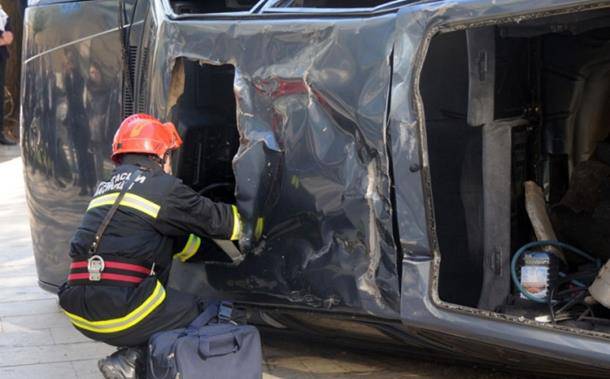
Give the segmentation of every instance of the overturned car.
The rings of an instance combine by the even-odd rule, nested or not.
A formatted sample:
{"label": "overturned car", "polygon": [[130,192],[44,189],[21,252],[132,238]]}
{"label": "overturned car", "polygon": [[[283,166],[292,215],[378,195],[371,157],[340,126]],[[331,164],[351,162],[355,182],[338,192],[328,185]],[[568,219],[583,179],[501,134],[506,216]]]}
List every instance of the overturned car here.
{"label": "overturned car", "polygon": [[202,296],[231,298],[248,308],[252,319],[273,328],[303,330],[329,338],[341,338],[498,365],[514,369],[606,378],[610,369],[610,269],[602,267],[610,255],[610,1],[439,1],[231,0],[219,1],[165,0],[99,1],[31,0],[26,12],[22,83],[22,145],[34,248],[41,287],[52,290],[64,282],[68,268],[67,242],[78,223],[96,183],[110,170],[110,140],[122,116],[144,111],[175,122],[186,144],[175,161],[174,173],[199,192],[216,200],[236,203],[250,228],[265,225],[254,252],[236,266],[222,252],[231,248],[208,240],[198,263],[173,264],[173,286]]}

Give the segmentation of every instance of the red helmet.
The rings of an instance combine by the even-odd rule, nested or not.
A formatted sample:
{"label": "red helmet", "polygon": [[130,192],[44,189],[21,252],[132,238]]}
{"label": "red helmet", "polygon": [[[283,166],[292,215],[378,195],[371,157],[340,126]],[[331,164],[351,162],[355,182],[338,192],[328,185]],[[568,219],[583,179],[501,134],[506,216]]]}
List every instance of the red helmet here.
{"label": "red helmet", "polygon": [[135,114],[126,118],[121,124],[114,137],[112,148],[113,148],[112,160],[118,164],[118,156],[127,153],[132,153],[153,154],[164,160],[166,152],[180,148],[183,142],[172,122],[163,123],[157,119],[147,114]]}

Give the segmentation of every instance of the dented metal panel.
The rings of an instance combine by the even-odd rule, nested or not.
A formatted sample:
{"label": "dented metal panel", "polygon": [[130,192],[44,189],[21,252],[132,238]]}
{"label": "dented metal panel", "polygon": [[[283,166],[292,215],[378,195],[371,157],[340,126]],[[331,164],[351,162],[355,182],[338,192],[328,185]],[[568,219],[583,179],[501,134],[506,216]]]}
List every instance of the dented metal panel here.
{"label": "dented metal panel", "polygon": [[[397,316],[399,300],[396,252],[393,234],[386,119],[389,99],[394,22],[392,15],[365,19],[304,21],[290,20],[267,23],[263,21],[162,22],[155,60],[154,72],[170,73],[177,59],[183,57],[209,64],[230,64],[235,66],[234,90],[237,103],[237,127],[242,138],[233,166],[237,184],[236,192],[239,211],[252,226],[260,216],[264,218],[265,232],[255,255],[250,256],[237,268],[212,266],[206,268],[209,284],[219,290],[252,300],[253,294],[269,297],[268,302],[358,311],[385,317]],[[153,78],[150,96],[153,113],[168,114],[167,99],[171,78],[165,75]]]}

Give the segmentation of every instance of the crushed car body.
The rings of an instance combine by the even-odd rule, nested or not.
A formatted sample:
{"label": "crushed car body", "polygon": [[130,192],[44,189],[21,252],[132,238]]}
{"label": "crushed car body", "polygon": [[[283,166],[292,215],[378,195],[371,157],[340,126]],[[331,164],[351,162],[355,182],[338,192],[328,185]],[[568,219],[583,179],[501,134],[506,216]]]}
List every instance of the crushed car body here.
{"label": "crushed car body", "polygon": [[[583,304],[587,285],[565,284],[581,297],[575,309],[560,309],[546,322],[548,308],[523,300],[511,278],[511,261],[519,247],[536,239],[526,209],[525,182],[538,182],[559,238],[569,238],[567,219],[554,208],[573,190],[575,167],[593,158],[610,131],[610,1],[541,0],[537,1],[336,1],[292,0],[203,2],[183,0],[97,1],[31,0],[26,11],[22,83],[21,139],[35,256],[41,285],[52,291],[64,282],[68,268],[68,242],[99,180],[111,170],[110,142],[122,116],[143,111],[174,122],[186,143],[174,163],[174,174],[199,192],[216,200],[236,203],[248,226],[265,230],[253,253],[237,266],[223,258],[223,248],[212,241],[198,263],[173,265],[173,285],[189,292],[229,298],[249,307],[258,321],[271,327],[306,330],[325,336],[340,336],[509,368],[584,376],[607,376],[610,361],[610,316],[603,305],[594,304],[595,318]],[[582,273],[584,262],[566,259],[559,270],[567,276]],[[589,244],[586,251],[600,261],[609,254]],[[530,272],[520,260],[518,273]],[[586,268],[596,275],[600,265]]]}

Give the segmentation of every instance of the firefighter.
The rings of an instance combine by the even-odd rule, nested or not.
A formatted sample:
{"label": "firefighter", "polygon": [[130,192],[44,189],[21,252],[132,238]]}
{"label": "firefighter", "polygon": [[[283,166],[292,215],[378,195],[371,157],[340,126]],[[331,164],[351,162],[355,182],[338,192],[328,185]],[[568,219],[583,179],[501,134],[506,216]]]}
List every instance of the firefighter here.
{"label": "firefighter", "polygon": [[117,352],[97,363],[105,378],[137,378],[143,367],[144,346],[153,333],[186,326],[200,313],[201,303],[196,297],[166,287],[175,243],[181,240],[184,244],[175,255],[184,262],[201,250],[202,238],[237,240],[242,233],[240,216],[235,206],[212,201],[199,195],[171,174],[170,162],[171,152],[179,148],[183,142],[172,123],[163,123],[149,115],[139,114],[125,118],[114,137],[112,159],[116,165],[111,175],[99,184],[80,225],[70,243],[70,255],[72,259],[68,280],[59,291],[60,306],[76,328],[89,338],[119,347]]}

